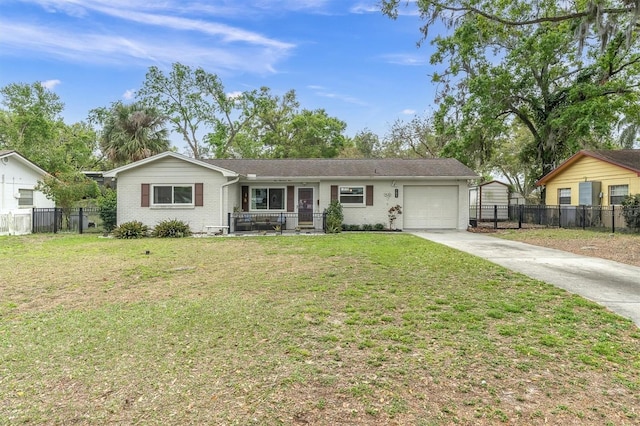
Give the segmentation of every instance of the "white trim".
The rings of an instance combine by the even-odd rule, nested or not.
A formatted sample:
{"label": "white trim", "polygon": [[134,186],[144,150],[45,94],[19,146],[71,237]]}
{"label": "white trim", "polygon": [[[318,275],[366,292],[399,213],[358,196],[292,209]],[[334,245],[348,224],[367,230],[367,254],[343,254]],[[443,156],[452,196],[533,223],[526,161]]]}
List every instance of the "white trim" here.
{"label": "white trim", "polygon": [[[15,156],[17,160],[42,175],[49,175],[49,173],[44,170],[15,151],[10,151],[6,153],[1,155],[0,154],[0,159],[9,159],[9,157]],[[3,161],[3,165],[8,163]]]}
{"label": "white trim", "polygon": [[[253,186],[249,186],[249,212],[286,212],[287,192],[287,187],[274,185],[275,186],[267,185],[255,185]],[[253,208],[253,189],[267,189],[267,197],[268,199],[270,189],[279,189],[283,191],[283,196],[282,201],[283,207],[280,209],[271,209],[273,208],[259,209]],[[267,207],[270,207],[270,203],[267,198]]]}
{"label": "white trim", "polygon": [[163,159],[168,157],[177,159],[212,170],[219,172],[226,177],[238,177],[237,173],[205,162],[170,151],[167,151],[120,167],[119,167],[103,173],[103,177],[107,177],[116,178],[119,173]]}
{"label": "white trim", "polygon": [[[150,199],[149,208],[190,208],[195,207],[195,184],[150,184]],[[155,203],[155,193],[154,189],[157,187],[172,187],[171,195],[172,203]],[[175,203],[174,199],[175,195],[174,189],[177,187],[191,187],[191,203]]]}
{"label": "white trim", "polygon": [[[366,207],[366,185],[338,185],[338,200],[343,207]],[[361,188],[362,192],[361,196],[362,198],[362,202],[359,203],[355,202],[342,202],[342,195],[349,196],[348,194],[341,194],[342,188]],[[359,195],[357,194],[353,197],[357,197],[361,195]]]}

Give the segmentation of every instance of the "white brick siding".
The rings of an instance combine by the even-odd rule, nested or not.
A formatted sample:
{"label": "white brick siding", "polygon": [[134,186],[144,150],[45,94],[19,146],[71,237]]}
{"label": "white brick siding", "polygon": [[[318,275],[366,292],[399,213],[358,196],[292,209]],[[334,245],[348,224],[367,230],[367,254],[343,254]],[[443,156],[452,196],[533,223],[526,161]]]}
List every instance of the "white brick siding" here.
{"label": "white brick siding", "polygon": [[[206,232],[205,226],[226,223],[226,209],[223,213],[224,217],[220,217],[221,186],[228,181],[221,173],[174,158],[169,157],[119,173],[117,180],[117,192],[118,196],[117,211],[118,224],[136,220],[152,227],[162,220],[177,219],[188,223],[193,232]],[[203,206],[189,207],[141,207],[141,184],[160,185],[164,184],[171,185],[182,184],[189,185],[203,182]]]}

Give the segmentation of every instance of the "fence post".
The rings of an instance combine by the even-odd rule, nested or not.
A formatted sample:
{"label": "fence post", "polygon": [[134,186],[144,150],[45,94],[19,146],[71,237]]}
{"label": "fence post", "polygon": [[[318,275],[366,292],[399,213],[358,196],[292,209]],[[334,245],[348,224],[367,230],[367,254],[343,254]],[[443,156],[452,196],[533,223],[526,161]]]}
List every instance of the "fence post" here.
{"label": "fence post", "polygon": [[498,218],[497,209],[498,205],[494,205],[494,229],[497,229],[497,216]]}
{"label": "fence post", "polygon": [[54,215],[53,232],[54,234],[57,233],[58,229],[58,208],[56,207],[54,207]]}
{"label": "fence post", "polygon": [[78,223],[79,229],[79,234],[83,234],[83,209],[81,206],[79,209]]}
{"label": "fence post", "polygon": [[582,205],[582,215],[581,219],[582,223],[582,229],[585,230],[586,228],[586,205]]}
{"label": "fence post", "polygon": [[227,215],[227,224],[228,228],[227,233],[230,234],[232,230],[231,227],[231,212],[228,212]]}
{"label": "fence post", "polygon": [[615,205],[612,205],[612,233],[615,233]]}
{"label": "fence post", "polygon": [[558,205],[558,227],[561,228],[562,228],[562,212],[561,205]]}
{"label": "fence post", "polygon": [[517,206],[519,211],[518,214],[519,218],[518,225],[518,229],[522,229],[523,213],[524,209],[524,205],[521,204]]}
{"label": "fence post", "polygon": [[281,212],[280,215],[280,232],[282,236],[284,229],[285,225],[284,220],[284,213]]}

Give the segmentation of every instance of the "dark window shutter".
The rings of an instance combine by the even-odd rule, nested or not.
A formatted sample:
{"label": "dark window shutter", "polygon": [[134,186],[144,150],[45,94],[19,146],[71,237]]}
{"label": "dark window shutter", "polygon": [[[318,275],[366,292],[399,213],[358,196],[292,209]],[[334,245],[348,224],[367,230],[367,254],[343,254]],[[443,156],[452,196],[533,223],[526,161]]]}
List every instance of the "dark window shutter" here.
{"label": "dark window shutter", "polygon": [[336,185],[331,185],[331,201],[337,201],[338,199],[338,186]]}
{"label": "dark window shutter", "polygon": [[150,185],[148,184],[142,184],[141,187],[141,207],[149,207],[150,203],[150,198],[149,200],[150,192]]}
{"label": "dark window shutter", "polygon": [[374,205],[373,198],[373,189],[374,189],[373,185],[367,185],[366,188],[366,205],[368,206],[372,206]]}
{"label": "dark window shutter", "polygon": [[242,211],[247,212],[249,211],[249,186],[242,186],[241,189],[242,198],[241,203],[241,207]]}
{"label": "dark window shutter", "polygon": [[203,206],[203,183],[196,183],[195,186],[195,206]]}
{"label": "dark window shutter", "polygon": [[293,186],[287,186],[287,212],[294,212],[295,204],[295,187]]}

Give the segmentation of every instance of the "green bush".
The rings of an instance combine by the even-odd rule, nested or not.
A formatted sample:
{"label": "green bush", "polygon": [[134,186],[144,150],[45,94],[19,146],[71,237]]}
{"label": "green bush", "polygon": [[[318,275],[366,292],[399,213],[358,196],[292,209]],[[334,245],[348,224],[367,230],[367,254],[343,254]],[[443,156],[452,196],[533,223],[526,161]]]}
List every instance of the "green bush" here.
{"label": "green bush", "polygon": [[629,195],[623,200],[622,205],[622,215],[624,216],[627,226],[631,229],[635,231],[640,231],[640,194],[636,194],[634,195]]}
{"label": "green bush", "polygon": [[333,200],[330,204],[326,210],[326,233],[340,233],[342,229],[342,224],[344,217],[342,209],[342,205],[337,200]]}
{"label": "green bush", "polygon": [[385,225],[381,223],[376,223],[374,226],[374,230],[381,231],[385,229]]}
{"label": "green bush", "polygon": [[152,236],[162,238],[178,238],[191,236],[192,233],[188,224],[182,221],[175,219],[171,220],[165,220],[158,223],[155,227],[152,233]]}
{"label": "green bush", "polygon": [[365,231],[369,231],[373,230],[373,225],[369,224],[363,224],[362,226],[362,230]]}
{"label": "green bush", "polygon": [[97,206],[100,208],[99,215],[102,221],[104,230],[107,232],[111,232],[117,225],[117,194],[115,190],[110,189],[106,189],[103,195],[97,199]]}
{"label": "green bush", "polygon": [[148,232],[149,230],[147,226],[138,221],[132,221],[124,223],[117,227],[113,229],[112,233],[116,238],[121,239],[133,239],[142,238],[148,236]]}

